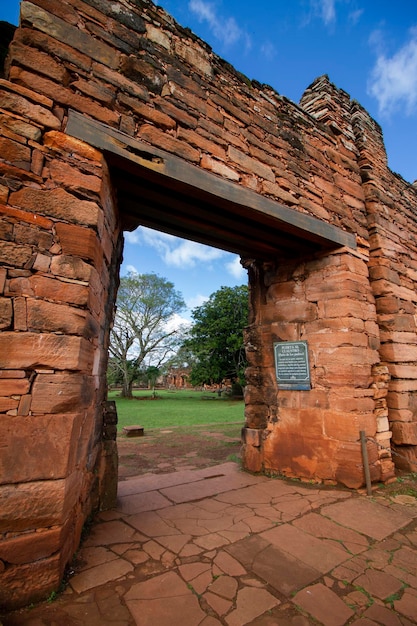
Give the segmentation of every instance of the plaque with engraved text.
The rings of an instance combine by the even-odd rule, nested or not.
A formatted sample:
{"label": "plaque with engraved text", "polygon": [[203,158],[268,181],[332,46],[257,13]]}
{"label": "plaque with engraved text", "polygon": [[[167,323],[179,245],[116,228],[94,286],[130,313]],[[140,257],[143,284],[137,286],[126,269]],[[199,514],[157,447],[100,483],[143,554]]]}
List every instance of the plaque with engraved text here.
{"label": "plaque with engraved text", "polygon": [[280,342],[274,343],[274,350],[276,374],[277,381],[279,389],[307,390],[311,389],[307,341],[296,341],[294,342]]}

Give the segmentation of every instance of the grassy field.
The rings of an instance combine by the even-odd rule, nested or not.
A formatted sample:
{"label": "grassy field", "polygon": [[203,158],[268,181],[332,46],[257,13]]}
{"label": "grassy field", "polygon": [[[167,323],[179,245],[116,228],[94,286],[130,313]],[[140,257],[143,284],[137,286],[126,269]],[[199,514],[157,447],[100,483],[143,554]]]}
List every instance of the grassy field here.
{"label": "grassy field", "polygon": [[191,390],[157,390],[156,399],[152,399],[152,392],[148,390],[134,391],[134,399],[130,400],[120,397],[120,391],[110,391],[108,400],[115,400],[118,414],[118,431],[122,430],[123,426],[132,425],[140,425],[147,429],[166,428],[177,426],[193,426],[211,424],[239,423],[243,425],[244,419],[244,401],[219,398],[216,394],[205,392],[198,392]]}

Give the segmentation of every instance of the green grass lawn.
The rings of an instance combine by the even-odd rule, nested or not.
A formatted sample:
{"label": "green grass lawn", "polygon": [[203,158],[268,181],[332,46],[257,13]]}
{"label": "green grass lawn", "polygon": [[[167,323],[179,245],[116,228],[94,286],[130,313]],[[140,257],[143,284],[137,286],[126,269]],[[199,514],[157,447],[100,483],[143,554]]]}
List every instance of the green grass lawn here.
{"label": "green grass lawn", "polygon": [[120,391],[111,391],[108,396],[109,400],[115,400],[118,414],[118,428],[120,432],[125,425],[140,425],[147,429],[166,428],[177,426],[192,426],[217,423],[221,424],[234,422],[244,424],[244,404],[242,400],[232,400],[224,398],[220,398],[215,394],[208,392],[198,392],[191,390],[157,390],[156,399],[152,399],[152,391],[146,390],[134,391],[134,399],[120,398]]}

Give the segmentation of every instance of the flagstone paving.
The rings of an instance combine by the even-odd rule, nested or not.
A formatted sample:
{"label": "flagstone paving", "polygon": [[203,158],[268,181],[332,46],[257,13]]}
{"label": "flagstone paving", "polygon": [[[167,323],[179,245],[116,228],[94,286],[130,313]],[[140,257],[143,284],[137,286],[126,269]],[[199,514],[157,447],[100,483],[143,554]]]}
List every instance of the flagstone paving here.
{"label": "flagstone paving", "polygon": [[186,626],[306,626],[313,624],[328,626],[409,626],[417,623],[417,500],[409,496],[390,497],[379,492],[370,497],[352,491],[306,485],[297,482],[250,475],[241,471],[233,462],[198,470],[181,470],[174,473],[130,478],[120,483],[118,507],[99,514],[73,565],[74,572],[65,591],[54,601],[11,613],[0,618],[3,626],[176,626],[180,624]]}

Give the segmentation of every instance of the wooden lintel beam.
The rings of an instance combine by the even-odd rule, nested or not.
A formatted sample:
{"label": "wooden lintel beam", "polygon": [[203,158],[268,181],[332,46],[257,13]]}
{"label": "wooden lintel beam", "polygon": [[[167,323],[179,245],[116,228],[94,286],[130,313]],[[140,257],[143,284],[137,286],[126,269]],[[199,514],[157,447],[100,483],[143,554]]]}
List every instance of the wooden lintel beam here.
{"label": "wooden lintel beam", "polygon": [[188,186],[204,193],[215,204],[216,198],[236,206],[241,206],[244,214],[250,213],[272,217],[278,230],[282,230],[302,239],[328,247],[346,246],[355,249],[357,244],[355,235],[311,216],[282,205],[253,191],[203,170],[175,156],[144,143],[104,124],[88,118],[77,112],[70,110],[66,130],[67,134],[82,140],[99,149],[122,158],[166,179]]}

